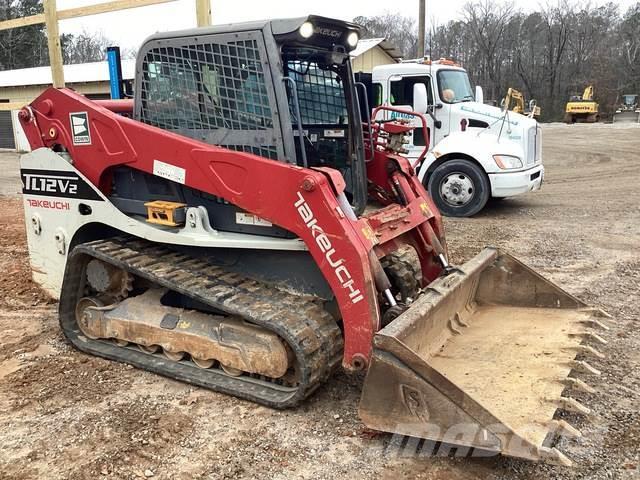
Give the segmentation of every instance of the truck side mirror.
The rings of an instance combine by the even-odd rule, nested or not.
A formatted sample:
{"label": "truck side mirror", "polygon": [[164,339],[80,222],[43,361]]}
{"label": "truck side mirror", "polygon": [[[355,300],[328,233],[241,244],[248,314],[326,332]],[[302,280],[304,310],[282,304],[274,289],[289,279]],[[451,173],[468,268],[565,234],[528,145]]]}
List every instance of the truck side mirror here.
{"label": "truck side mirror", "polygon": [[413,110],[418,113],[423,114],[427,112],[428,106],[428,100],[426,87],[424,83],[417,83],[413,85]]}
{"label": "truck side mirror", "polygon": [[479,103],[484,103],[484,100],[483,91],[482,87],[478,85],[478,86],[475,87],[475,101]]}

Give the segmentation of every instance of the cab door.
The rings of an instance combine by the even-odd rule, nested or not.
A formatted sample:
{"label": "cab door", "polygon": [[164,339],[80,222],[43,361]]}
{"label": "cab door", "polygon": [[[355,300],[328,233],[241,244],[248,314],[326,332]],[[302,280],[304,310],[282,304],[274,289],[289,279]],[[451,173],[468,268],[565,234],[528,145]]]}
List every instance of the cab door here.
{"label": "cab door", "polygon": [[[426,88],[429,108],[433,108],[434,102],[433,86],[430,75],[417,75],[415,76],[394,76],[389,79],[388,88],[388,97],[387,102],[392,106],[408,110],[413,112],[414,98],[414,85],[420,83],[424,84]],[[409,151],[407,156],[412,159],[416,159],[423,151],[427,140],[432,147],[435,143],[436,135],[437,134],[433,119],[427,114],[425,114],[430,134],[430,138],[426,139],[422,126],[422,121],[417,117],[407,115],[403,117],[411,120],[411,123],[416,126],[410,138],[410,143],[406,146]],[[395,112],[388,112],[388,118],[402,118],[403,114]]]}

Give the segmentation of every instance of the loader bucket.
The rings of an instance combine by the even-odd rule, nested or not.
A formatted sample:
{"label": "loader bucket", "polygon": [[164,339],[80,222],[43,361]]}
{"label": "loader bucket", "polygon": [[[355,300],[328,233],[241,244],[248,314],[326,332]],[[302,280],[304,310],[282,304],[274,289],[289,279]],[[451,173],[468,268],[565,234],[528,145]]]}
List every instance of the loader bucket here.
{"label": "loader bucket", "polygon": [[593,391],[585,382],[568,374],[576,372],[600,374],[585,361],[575,359],[577,354],[601,356],[599,352],[584,342],[589,339],[607,343],[589,330],[594,325],[605,327],[597,318],[607,316],[603,311],[590,308],[511,256],[493,248],[486,248],[472,260],[450,274],[433,282],[408,310],[375,335],[371,362],[364,385],[359,411],[361,419],[369,428],[443,443],[435,445],[457,446],[457,453],[497,454],[569,465],[571,460],[549,444],[559,435],[579,436],[580,432],[564,421],[553,419],[557,408],[589,414],[589,410],[574,399],[562,395],[567,387]]}
{"label": "loader bucket", "polygon": [[613,123],[640,123],[640,114],[634,111],[622,111],[624,112],[615,113],[613,117]]}

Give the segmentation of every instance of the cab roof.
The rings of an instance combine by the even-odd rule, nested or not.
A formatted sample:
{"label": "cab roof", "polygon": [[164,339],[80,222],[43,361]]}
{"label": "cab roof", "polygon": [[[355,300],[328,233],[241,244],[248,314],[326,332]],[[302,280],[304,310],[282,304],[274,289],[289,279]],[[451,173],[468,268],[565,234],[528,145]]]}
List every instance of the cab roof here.
{"label": "cab roof", "polygon": [[382,65],[374,67],[373,74],[374,77],[386,77],[394,75],[426,74],[440,70],[456,70],[465,71],[465,69],[458,66],[438,64],[434,62],[431,65],[419,63],[406,63]]}
{"label": "cab roof", "polygon": [[143,44],[155,40],[163,40],[202,35],[229,33],[260,30],[269,28],[274,35],[280,35],[292,33],[298,30],[303,23],[308,22],[322,22],[340,24],[349,29],[360,32],[360,26],[354,23],[336,19],[314,15],[303,16],[303,17],[280,19],[273,19],[231,23],[173,31],[163,32],[159,32],[147,37]]}

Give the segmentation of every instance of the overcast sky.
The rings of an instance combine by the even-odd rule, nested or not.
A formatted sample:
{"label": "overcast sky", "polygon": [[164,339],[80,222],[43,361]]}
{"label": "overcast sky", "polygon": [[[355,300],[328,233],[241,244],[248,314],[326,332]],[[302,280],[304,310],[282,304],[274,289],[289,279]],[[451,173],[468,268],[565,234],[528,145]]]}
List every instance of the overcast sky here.
{"label": "overcast sky", "polygon": [[[360,15],[367,16],[378,15],[387,12],[398,12],[406,16],[417,16],[418,0],[257,0],[211,0],[213,24],[226,23],[269,18],[283,18],[315,14],[348,20]],[[123,48],[137,48],[146,37],[154,32],[176,30],[195,26],[195,0],[177,0],[169,3],[75,19],[60,21],[60,31],[65,33],[100,32]],[[461,7],[467,0],[427,0],[428,25],[435,21],[441,23],[459,17]],[[58,9],[62,9],[99,3],[104,0],[57,0]],[[535,8],[540,2],[533,0],[514,0],[514,3],[524,9]],[[637,0],[616,0],[623,11]],[[598,5],[605,4],[606,0],[594,0],[591,4]]]}

